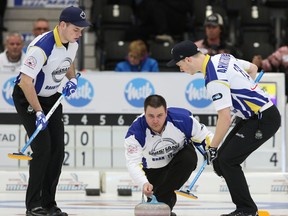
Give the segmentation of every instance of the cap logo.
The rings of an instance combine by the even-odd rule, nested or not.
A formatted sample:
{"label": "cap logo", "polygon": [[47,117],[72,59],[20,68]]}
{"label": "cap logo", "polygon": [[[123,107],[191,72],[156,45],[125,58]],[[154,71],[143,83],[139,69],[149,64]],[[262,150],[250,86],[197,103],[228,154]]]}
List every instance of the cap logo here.
{"label": "cap logo", "polygon": [[86,15],[84,11],[83,10],[80,14],[80,16],[82,19],[86,19]]}
{"label": "cap logo", "polygon": [[217,21],[217,17],[213,16],[210,16],[208,19],[208,20],[213,21]]}

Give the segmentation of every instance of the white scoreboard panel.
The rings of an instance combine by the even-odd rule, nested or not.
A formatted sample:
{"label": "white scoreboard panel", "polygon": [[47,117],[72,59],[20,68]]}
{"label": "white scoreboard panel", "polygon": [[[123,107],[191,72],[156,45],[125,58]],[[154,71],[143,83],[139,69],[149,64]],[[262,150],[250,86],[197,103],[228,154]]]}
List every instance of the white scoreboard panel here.
{"label": "white scoreboard panel", "polygon": [[[152,74],[141,73],[141,77],[133,73],[126,74],[118,73],[100,73],[93,72],[93,74],[82,74],[79,89],[80,93],[76,95],[77,99],[82,95],[91,101],[84,108],[74,104],[68,100],[63,101],[64,112],[63,119],[65,126],[65,156],[63,164],[63,168],[79,168],[83,169],[88,168],[105,169],[116,168],[125,169],[124,142],[125,135],[129,126],[138,115],[142,112],[143,108],[130,98],[134,97],[137,98],[146,96],[145,94],[157,93],[163,95],[166,99],[169,106],[177,106],[186,108],[192,111],[197,119],[214,131],[217,120],[217,116],[212,105],[207,104],[206,108],[196,107],[193,100],[203,96],[203,89],[197,92],[199,75],[195,76],[187,76],[183,74],[164,73]],[[251,154],[243,164],[243,169],[250,171],[268,171],[283,172],[287,171],[287,150],[285,142],[285,127],[286,117],[285,112],[286,106],[284,92],[284,78],[283,74],[266,73],[259,84],[270,94],[273,101],[279,109],[282,117],[281,127],[276,134],[256,151]],[[12,78],[4,73],[3,77],[0,81],[0,88],[2,88],[2,95],[0,95],[0,167],[10,169],[28,167],[30,161],[20,161],[7,158],[7,153],[19,152],[24,145],[28,138],[24,127],[19,124],[19,120],[8,96],[12,92],[7,83]],[[142,85],[137,93],[135,89],[131,92],[127,92],[132,88],[129,80],[140,79],[132,85]],[[198,153],[200,165],[203,161],[203,157]],[[87,100],[80,100],[79,103],[85,103]],[[25,153],[31,153],[30,147]],[[213,170],[209,165],[206,170]],[[204,94],[204,100],[204,104],[207,102]],[[175,83],[176,78],[180,81]],[[152,85],[147,89],[148,84]],[[90,97],[91,92],[95,93]],[[193,84],[196,89],[193,89]]]}

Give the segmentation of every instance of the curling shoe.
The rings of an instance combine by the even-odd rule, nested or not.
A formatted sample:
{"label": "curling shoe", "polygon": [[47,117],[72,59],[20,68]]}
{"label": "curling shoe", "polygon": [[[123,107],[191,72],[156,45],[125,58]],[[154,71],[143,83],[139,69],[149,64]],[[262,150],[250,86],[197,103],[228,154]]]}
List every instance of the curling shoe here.
{"label": "curling shoe", "polygon": [[60,208],[56,206],[53,206],[47,210],[48,212],[47,216],[48,215],[51,216],[67,216],[69,215],[65,212],[62,212]]}
{"label": "curling shoe", "polygon": [[48,213],[44,208],[40,207],[37,207],[33,208],[29,210],[26,211],[26,216],[47,216],[48,214]]}
{"label": "curling shoe", "polygon": [[220,216],[259,216],[258,213],[259,212],[253,213],[249,213],[241,211],[238,211],[236,210],[228,214],[223,214]]}

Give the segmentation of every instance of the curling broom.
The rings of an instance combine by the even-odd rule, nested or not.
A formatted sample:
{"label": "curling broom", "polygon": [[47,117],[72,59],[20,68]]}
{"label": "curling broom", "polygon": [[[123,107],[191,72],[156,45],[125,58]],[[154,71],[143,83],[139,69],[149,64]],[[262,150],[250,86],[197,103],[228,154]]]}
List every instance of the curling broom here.
{"label": "curling broom", "polygon": [[181,189],[179,190],[175,190],[174,192],[178,195],[184,196],[190,198],[194,199],[198,199],[198,197],[192,193],[191,192],[192,189],[198,179],[205,168],[207,164],[207,160],[204,160],[204,161],[201,167],[194,178],[192,182],[189,186],[187,190],[186,191]]}
{"label": "curling broom", "polygon": [[[197,173],[193,180],[189,186],[187,190],[186,190],[181,189],[173,191],[178,195],[179,195],[194,199],[198,199],[198,197],[192,193],[191,192],[191,191],[201,174],[204,170],[207,164],[207,159],[205,159],[201,167]],[[205,154],[205,152],[204,148],[205,148],[202,144],[202,148],[201,146],[196,146],[196,147],[204,157]]]}
{"label": "curling broom", "polygon": [[[8,156],[9,158],[23,160],[32,160],[32,157],[29,155],[24,154],[24,153],[41,130],[42,129],[42,125],[40,124],[36,129],[29,139],[26,143],[24,147],[22,148],[20,152],[16,153],[9,153]],[[46,122],[49,119],[60,104],[62,100],[65,96],[63,93],[61,95],[50,110],[46,116]],[[80,75],[80,73],[77,73],[78,74],[76,76],[77,80]]]}

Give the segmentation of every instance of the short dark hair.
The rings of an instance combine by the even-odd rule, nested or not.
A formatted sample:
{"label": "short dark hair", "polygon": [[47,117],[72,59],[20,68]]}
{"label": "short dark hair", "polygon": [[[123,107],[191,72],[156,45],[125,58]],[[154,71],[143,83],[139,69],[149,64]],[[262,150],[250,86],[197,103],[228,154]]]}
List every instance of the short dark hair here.
{"label": "short dark hair", "polygon": [[146,112],[147,107],[150,106],[154,108],[157,108],[162,106],[166,109],[165,110],[167,109],[167,104],[165,99],[163,99],[165,98],[159,95],[155,94],[153,95],[151,95],[146,98],[144,102],[144,111]]}

